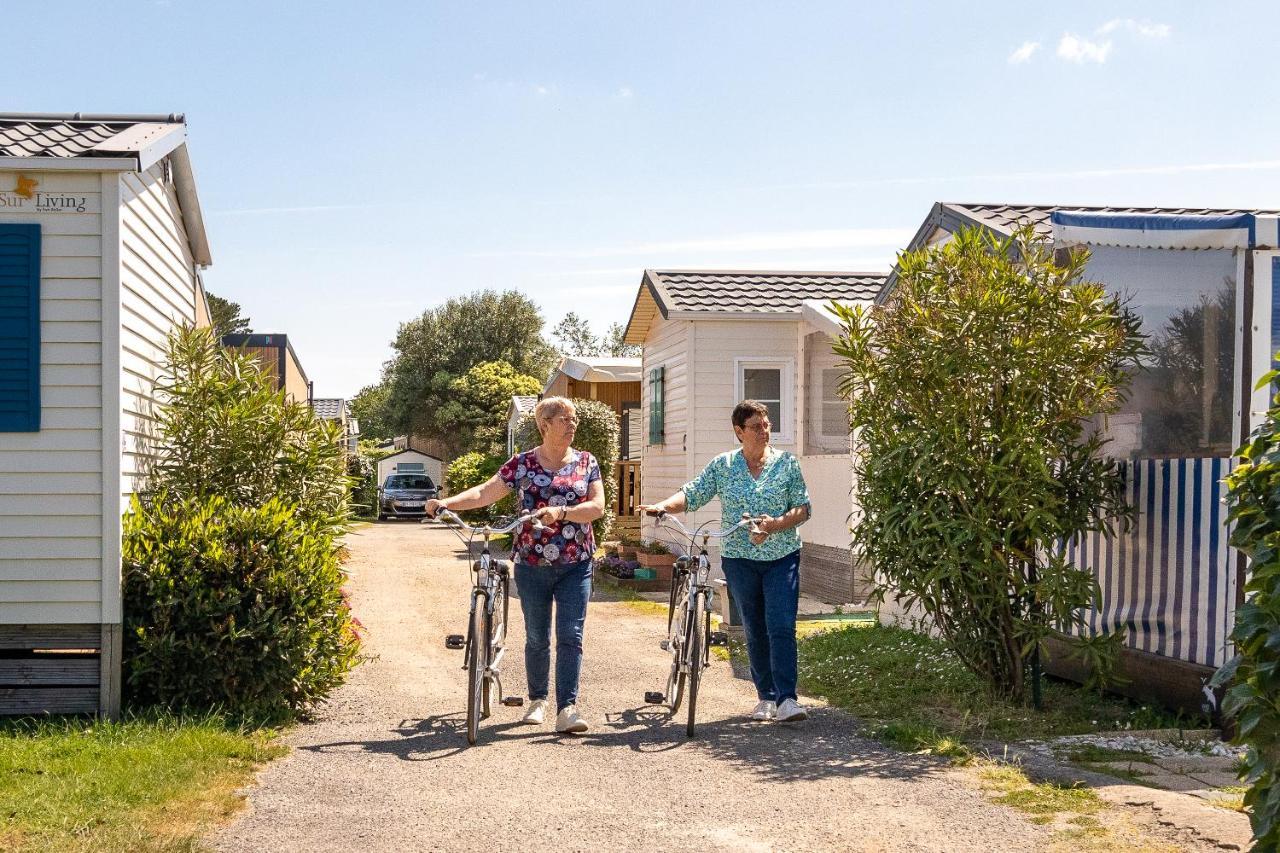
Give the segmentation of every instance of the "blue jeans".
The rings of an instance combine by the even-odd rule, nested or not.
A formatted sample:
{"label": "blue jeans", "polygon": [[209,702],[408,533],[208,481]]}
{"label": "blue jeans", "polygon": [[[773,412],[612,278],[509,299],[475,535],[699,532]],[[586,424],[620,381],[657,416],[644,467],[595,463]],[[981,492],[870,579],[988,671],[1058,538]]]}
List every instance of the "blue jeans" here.
{"label": "blue jeans", "polygon": [[585,616],[591,589],[592,561],[586,561],[563,566],[533,566],[516,563],[515,578],[526,630],[525,655],[528,695],[531,700],[547,699],[548,693],[552,607],[555,603],[556,652],[556,696],[557,710],[576,704],[582,657]]}
{"label": "blue jeans", "polygon": [[798,608],[800,551],[796,551],[789,555],[770,561],[722,557],[722,567],[744,628],[752,677],[759,699],[777,702],[797,698],[797,669],[796,617]]}

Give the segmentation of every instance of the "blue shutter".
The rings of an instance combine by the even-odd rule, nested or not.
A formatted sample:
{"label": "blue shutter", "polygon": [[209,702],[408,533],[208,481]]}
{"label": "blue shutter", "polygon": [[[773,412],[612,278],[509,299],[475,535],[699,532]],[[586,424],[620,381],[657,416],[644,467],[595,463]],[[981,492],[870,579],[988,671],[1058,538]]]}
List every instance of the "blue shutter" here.
{"label": "blue shutter", "polygon": [[0,432],[32,432],[40,429],[40,319],[39,315],[40,251],[40,226],[36,224],[0,224]]}

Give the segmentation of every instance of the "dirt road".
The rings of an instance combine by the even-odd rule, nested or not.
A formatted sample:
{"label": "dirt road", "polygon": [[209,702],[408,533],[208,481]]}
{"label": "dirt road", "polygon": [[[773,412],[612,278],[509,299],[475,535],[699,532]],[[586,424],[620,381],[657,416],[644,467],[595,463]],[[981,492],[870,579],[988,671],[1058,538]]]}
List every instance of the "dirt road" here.
{"label": "dirt road", "polygon": [[[1010,810],[990,803],[962,772],[858,737],[850,717],[818,706],[808,722],[794,725],[749,723],[744,717],[756,699],[751,685],[718,660],[704,677],[698,738],[687,741],[683,726],[654,714],[642,702],[645,689],[662,689],[668,657],[658,647],[666,620],[621,602],[592,601],[587,621],[580,708],[594,727],[582,738],[557,737],[550,722],[542,729],[518,725],[522,709],[499,707],[482,728],[480,744],[468,748],[462,731],[465,695],[461,653],[444,648],[444,634],[464,631],[469,580],[452,532],[409,522],[366,526],[350,537],[353,602],[368,632],[365,652],[375,657],[361,666],[313,723],[296,729],[288,740],[294,751],[263,771],[244,814],[210,841],[223,851],[470,851],[551,849],[569,851],[1044,850],[1047,833]],[[508,693],[523,693],[522,624],[513,601],[512,646],[503,669]]]}

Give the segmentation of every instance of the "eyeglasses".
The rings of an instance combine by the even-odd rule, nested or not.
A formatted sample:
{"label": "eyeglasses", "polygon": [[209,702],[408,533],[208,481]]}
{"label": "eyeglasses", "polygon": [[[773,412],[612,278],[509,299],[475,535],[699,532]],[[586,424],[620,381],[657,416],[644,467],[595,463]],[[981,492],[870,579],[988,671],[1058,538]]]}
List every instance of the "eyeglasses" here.
{"label": "eyeglasses", "polygon": [[749,430],[761,433],[770,433],[772,424],[766,420],[754,425],[748,423],[743,426],[743,430]]}
{"label": "eyeglasses", "polygon": [[580,420],[574,416],[557,416],[547,419],[550,422],[557,422],[562,425],[575,427],[580,424]]}

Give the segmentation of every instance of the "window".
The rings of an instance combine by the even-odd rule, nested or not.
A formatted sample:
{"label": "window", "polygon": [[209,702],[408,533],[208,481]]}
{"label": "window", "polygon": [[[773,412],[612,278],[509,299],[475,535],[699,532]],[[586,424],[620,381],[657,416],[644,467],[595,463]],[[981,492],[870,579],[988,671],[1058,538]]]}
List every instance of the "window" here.
{"label": "window", "polygon": [[1120,458],[1151,458],[1229,456],[1233,448],[1233,389],[1236,371],[1235,342],[1236,256],[1229,250],[1173,250],[1092,246],[1086,277],[1104,284],[1109,292],[1125,297],[1141,320],[1149,351],[1135,375],[1120,412],[1110,417],[1108,453]]}
{"label": "window", "polygon": [[752,399],[765,405],[769,412],[772,426],[772,440],[783,443],[792,443],[793,439],[793,365],[790,360],[762,359],[741,356],[735,360],[735,400]]}
{"label": "window", "polygon": [[649,379],[649,433],[648,444],[653,445],[660,445],[665,443],[665,367],[660,367],[650,370]]}
{"label": "window", "polygon": [[838,391],[842,370],[838,368],[826,368],[821,371],[821,395],[820,400],[821,410],[819,422],[820,434],[825,438],[847,438],[849,431],[848,402],[839,395]]}
{"label": "window", "polygon": [[40,272],[41,232],[38,224],[0,224],[0,336],[3,340],[0,352],[0,432],[33,432],[40,430]]}

